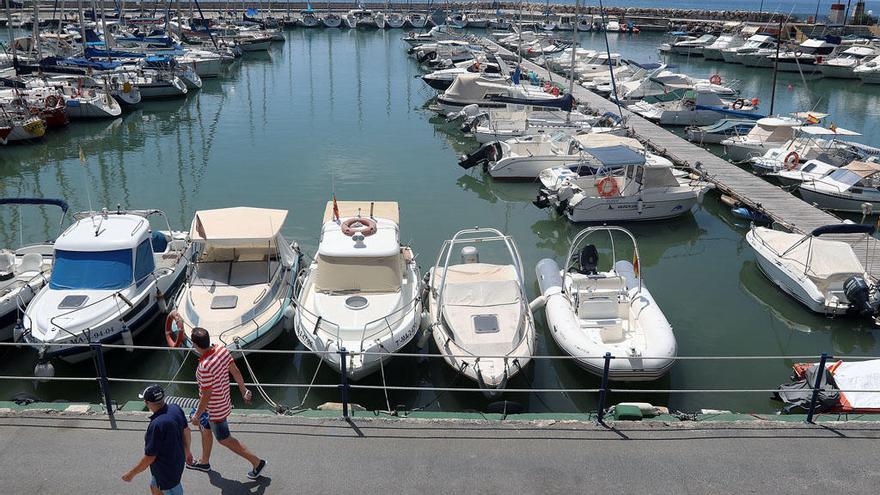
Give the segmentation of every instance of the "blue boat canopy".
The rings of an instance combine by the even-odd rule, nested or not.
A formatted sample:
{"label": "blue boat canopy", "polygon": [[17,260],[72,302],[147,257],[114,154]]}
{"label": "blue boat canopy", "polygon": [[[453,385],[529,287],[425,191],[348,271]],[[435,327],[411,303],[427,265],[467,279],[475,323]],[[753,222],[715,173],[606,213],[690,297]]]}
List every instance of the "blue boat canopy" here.
{"label": "blue boat canopy", "polygon": [[831,224],[816,228],[809,235],[817,237],[826,234],[844,234],[863,233],[873,235],[876,229],[874,225],[870,224],[840,223],[842,224]]}
{"label": "blue boat canopy", "polygon": [[519,98],[499,96],[493,96],[490,101],[514,104],[536,106],[550,108],[557,108],[566,111],[571,111],[575,104],[574,97],[570,94],[566,94],[561,97],[556,99],[541,99]]}
{"label": "blue boat canopy", "polygon": [[57,206],[62,209],[62,211],[66,213],[68,211],[69,207],[66,201],[60,199],[46,198],[0,198],[0,205],[52,205]]}
{"label": "blue boat canopy", "polygon": [[645,159],[644,155],[624,145],[614,145],[605,147],[587,148],[584,151],[592,156],[602,163],[603,167],[610,168],[615,168],[627,165],[638,164],[645,164]]}

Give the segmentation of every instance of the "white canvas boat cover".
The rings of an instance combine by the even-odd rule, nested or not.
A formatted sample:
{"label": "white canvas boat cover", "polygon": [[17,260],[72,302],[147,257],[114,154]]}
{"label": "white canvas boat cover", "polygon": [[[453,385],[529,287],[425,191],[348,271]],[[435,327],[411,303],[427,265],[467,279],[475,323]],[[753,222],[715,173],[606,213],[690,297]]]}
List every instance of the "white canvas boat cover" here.
{"label": "white canvas boat cover", "polygon": [[866,361],[844,362],[830,366],[837,387],[841,390],[841,404],[844,410],[853,410],[880,409],[880,393],[864,392],[854,392],[854,390],[880,390],[880,360],[868,360]]}
{"label": "white canvas boat cover", "polygon": [[585,148],[591,148],[608,147],[618,145],[622,145],[638,151],[644,150],[644,146],[636,139],[622,136],[615,135],[610,133],[590,133],[578,135],[574,138]]}
{"label": "white canvas boat cover", "polygon": [[317,275],[315,279],[315,286],[318,291],[330,293],[349,291],[353,292],[386,293],[399,291],[402,285],[403,269],[401,255],[378,257],[336,257],[320,255],[317,258]]}
{"label": "white canvas boat cover", "polygon": [[869,56],[875,53],[874,49],[870,47],[866,46],[853,46],[843,51],[842,55],[855,55],[863,57]]}
{"label": "white canvas boat cover", "polygon": [[235,207],[219,209],[197,211],[190,230],[191,239],[198,241],[270,241],[279,235],[288,213],[286,210],[281,210],[245,207]]}
{"label": "white canvas boat cover", "polygon": [[798,132],[812,136],[860,136],[860,133],[846,129],[840,128],[831,129],[819,126],[800,126],[793,128]]}
{"label": "white canvas boat cover", "polygon": [[497,79],[489,79],[484,77],[480,74],[462,74],[457,77],[443,95],[461,100],[482,100],[488,94],[493,94],[498,95],[505,94],[509,86],[506,84],[499,84]]}
{"label": "white canvas boat cover", "polygon": [[864,275],[865,270],[853,251],[850,245],[844,242],[815,238],[808,239],[791,249],[797,243],[803,239],[803,235],[783,232],[762,227],[755,227],[755,234],[761,241],[775,253],[779,260],[797,272],[805,273],[823,294],[831,287],[842,288],[844,281],[852,275]]}
{"label": "white canvas boat cover", "polygon": [[[397,202],[385,201],[337,201],[340,217],[344,219],[357,216],[370,217],[371,213],[374,217],[387,219],[399,225],[399,208]],[[333,201],[328,201],[325,207],[323,218],[323,224],[333,220]]]}

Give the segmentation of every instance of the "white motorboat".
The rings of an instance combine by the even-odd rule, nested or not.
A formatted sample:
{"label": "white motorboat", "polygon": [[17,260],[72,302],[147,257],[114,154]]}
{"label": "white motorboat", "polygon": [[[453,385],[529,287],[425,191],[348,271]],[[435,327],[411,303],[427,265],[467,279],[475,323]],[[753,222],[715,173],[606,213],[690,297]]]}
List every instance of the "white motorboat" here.
{"label": "white motorboat", "polygon": [[858,213],[867,213],[880,212],[880,164],[875,162],[855,161],[821,177],[802,182],[798,190],[799,195],[808,203],[816,205],[820,208],[829,210]]}
{"label": "white motorboat", "polygon": [[[754,126],[744,135],[728,137],[719,143],[724,146],[726,157],[730,160],[736,162],[745,161],[750,158],[764,155],[768,150],[782,145],[793,138],[795,134],[794,129],[802,125],[802,121],[796,118],[788,117],[766,117],[757,120]],[[816,113],[814,118],[821,119],[828,115]]]}
{"label": "white motorboat", "polygon": [[[22,320],[22,333],[18,338],[39,353],[38,373],[52,374],[51,360],[57,358],[73,363],[89,359],[93,353],[88,345],[93,343],[133,345],[134,338],[151,324],[165,309],[165,295],[173,293],[183,278],[189,251],[186,232],[172,231],[163,213],[158,210],[133,211],[119,210],[112,212],[105,211],[87,212],[76,215],[76,221],[54,241],[54,261],[49,283],[30,302]],[[160,214],[168,230],[152,230],[149,218]]]}
{"label": "white motorboat", "polygon": [[716,36],[709,34],[705,34],[694,39],[678,41],[671,46],[671,51],[676,54],[687,56],[702,56],[704,48],[712,43],[717,39]]}
{"label": "white motorboat", "polygon": [[[0,341],[13,339],[13,328],[21,318],[21,314],[31,300],[48,282],[51,271],[53,248],[51,242],[23,245],[14,250],[6,249],[0,250]],[[0,198],[0,205],[37,205],[58,206],[62,211],[61,222],[62,224],[69,206],[63,200],[34,198]]]}
{"label": "white motorboat", "polygon": [[860,76],[855,72],[856,68],[868,62],[880,54],[877,48],[872,45],[858,45],[854,46],[850,46],[834,57],[829,57],[817,64],[824,77],[829,78],[856,79]]}
{"label": "white motorboat", "polygon": [[478,143],[485,144],[494,141],[505,141],[513,138],[543,135],[549,136],[561,133],[570,136],[591,132],[594,128],[609,132],[613,130],[625,131],[619,118],[614,114],[599,116],[591,116],[575,111],[568,112],[550,111],[510,111],[506,110],[490,110],[482,112],[465,125]]}
{"label": "white motorboat", "polygon": [[730,46],[721,50],[721,54],[724,61],[728,63],[743,63],[743,57],[762,49],[775,48],[776,44],[775,38],[769,35],[755,34],[746,39],[745,42],[738,46]]}
{"label": "white motorboat", "polygon": [[480,57],[478,58],[455,63],[453,67],[437,70],[422,76],[422,80],[432,88],[439,91],[444,91],[449,88],[457,77],[462,74],[481,74],[488,79],[496,79],[501,83],[506,84],[509,79],[507,67],[503,62],[491,62]]}
{"label": "white motorboat", "polygon": [[338,15],[334,13],[330,12],[331,13],[323,14],[322,21],[325,27],[330,28],[339,28],[342,24],[342,18]]}
{"label": "white motorboat", "polygon": [[385,29],[386,27],[386,15],[382,12],[376,12],[374,15],[374,21],[377,29]]}
{"label": "white motorboat", "polygon": [[880,56],[877,56],[853,69],[853,74],[866,84],[880,84]]}
{"label": "white motorboat", "polygon": [[427,299],[429,327],[437,348],[449,366],[462,375],[476,382],[487,397],[496,397],[502,393],[510,380],[527,366],[535,350],[536,336],[533,316],[527,300],[521,259],[513,239],[492,228],[475,228],[460,231],[443,244],[436,263],[429,274],[429,287]]}
{"label": "white motorboat", "polygon": [[401,243],[399,228],[399,208],[396,202],[341,201],[328,203],[324,212],[323,225],[315,260],[304,271],[298,297],[295,325],[297,337],[304,346],[317,353],[320,358],[338,372],[342,369],[340,350],[345,349],[349,353],[344,368],[350,379],[357,380],[377,371],[396,352],[408,344],[418,331],[421,320],[421,280],[412,250]]}
{"label": "white motorboat", "polygon": [[743,44],[746,41],[740,36],[728,34],[723,34],[717,38],[714,42],[704,47],[702,51],[702,54],[705,60],[724,60],[722,53],[723,49],[733,49]]}
{"label": "white motorboat", "polygon": [[722,119],[715,123],[707,126],[691,126],[686,129],[687,135],[687,139],[692,142],[703,144],[719,144],[723,141],[729,138],[746,135],[756,124],[756,121],[751,119]]}
{"label": "white motorboat", "polygon": [[496,79],[487,78],[479,74],[469,74],[460,74],[448,89],[437,97],[437,102],[442,113],[447,114],[461,111],[464,106],[475,104],[482,109],[495,108],[507,108],[508,104],[505,99],[521,100],[524,107],[540,108],[547,107],[559,107],[564,96],[556,96],[537,87],[531,87],[500,82]]}
{"label": "white motorboat", "polygon": [[[640,262],[638,246],[632,233],[620,227],[603,226],[588,228],[578,233],[570,246],[563,270],[553,259],[543,259],[536,265],[536,273],[541,293],[537,303],[543,304],[550,333],[563,352],[574,357],[574,362],[587,371],[598,376],[603,377],[606,353],[610,355],[608,379],[618,381],[644,381],[655,380],[667,373],[674,363],[677,352],[677,343],[672,327],[645,285],[639,269]],[[599,252],[594,244],[588,243],[596,233],[607,233],[611,243],[610,264],[606,271],[601,270]],[[616,233],[622,233],[632,242],[633,262],[619,258],[614,239]]]}
{"label": "white motorboat", "polygon": [[138,71],[125,73],[125,81],[138,89],[142,99],[159,99],[183,97],[188,93],[188,89],[187,85],[180,77],[169,71],[139,70]]}
{"label": "white motorboat", "polygon": [[406,22],[406,18],[403,14],[395,12],[391,12],[385,15],[385,28],[389,28],[396,29],[402,28]]}
{"label": "white motorboat", "polygon": [[424,14],[412,12],[407,15],[406,20],[410,27],[416,29],[423,29],[426,25],[428,19]]}
{"label": "white motorboat", "polygon": [[828,315],[858,314],[874,318],[880,305],[877,288],[869,283],[871,279],[849,243],[821,238],[822,235],[839,234],[864,234],[868,243],[875,229],[872,225],[842,223],[817,228],[807,235],[783,232],[753,225],[746,236],[746,240],[754,252],[758,266],[772,283],[816,313]]}
{"label": "white motorboat", "polygon": [[505,31],[510,29],[512,24],[508,19],[502,16],[496,16],[488,20],[488,28]]}
{"label": "white motorboat", "polygon": [[830,36],[823,39],[808,39],[801,43],[793,50],[787,50],[779,53],[778,58],[775,53],[769,56],[769,66],[774,67],[779,72],[792,72],[808,74],[812,74],[821,70],[820,64],[828,57],[833,57],[840,44],[840,38]]}
{"label": "white motorboat", "polygon": [[243,207],[196,211],[190,231],[192,243],[191,265],[180,290],[173,299],[173,310],[167,315],[166,328],[172,334],[167,340],[170,345],[192,347],[188,335],[190,330],[196,327],[205,328],[214,342],[233,350],[262,348],[279,336],[282,328],[293,329],[293,310],[291,306],[297,274],[300,267],[300,254],[297,245],[286,242],[281,232],[288,211]]}
{"label": "white motorboat", "polygon": [[461,34],[456,32],[451,26],[445,25],[433,26],[427,33],[410,33],[402,39],[412,47],[409,52],[412,53],[415,48],[422,45],[450,39],[457,39],[461,38]]}
{"label": "white motorboat", "polygon": [[468,19],[466,14],[458,12],[448,17],[447,22],[450,25],[456,28],[462,29],[468,27]]}
{"label": "white motorboat", "polygon": [[610,77],[612,73],[616,77],[629,69],[623,61],[619,53],[611,53],[610,56],[604,52],[600,52],[593,59],[586,63],[576,63],[575,68],[575,73],[578,79],[582,84],[590,82],[597,78]]}
{"label": "white motorboat", "polygon": [[[345,18],[347,23],[350,28],[377,28],[377,21],[376,16],[372,10],[364,9],[353,9],[348,12]],[[384,16],[383,18],[383,28],[384,26]]]}
{"label": "white motorboat", "polygon": [[827,128],[817,125],[806,125],[794,128],[795,137],[778,147],[769,149],[764,155],[752,158],[748,160],[754,172],[759,175],[777,172],[784,169],[792,169],[799,163],[809,160],[817,159],[835,166],[842,166],[854,160],[861,159],[871,156],[880,155],[880,149],[846,141],[843,139],[861,134],[839,127]]}
{"label": "white motorboat", "polygon": [[317,27],[321,24],[321,20],[313,9],[309,8],[302,11],[298,22],[298,24],[302,27],[310,28]]}
{"label": "white motorboat", "polygon": [[[532,181],[548,168],[563,167],[579,170],[581,174],[591,174],[600,169],[617,169],[631,163],[643,163],[646,157],[632,147],[640,144],[635,140],[627,137],[590,133],[572,136],[564,133],[549,135],[527,136],[489,143],[476,153],[481,153],[485,147],[487,158],[485,170],[494,180],[525,180]],[[459,163],[464,169],[475,161],[469,157]]]}
{"label": "white motorboat", "polygon": [[674,45],[685,41],[692,41],[698,38],[685,31],[673,31],[666,34],[662,43],[658,47],[658,52],[662,54],[670,54],[674,53],[673,48]]}
{"label": "white motorboat", "polygon": [[710,125],[723,118],[762,118],[757,112],[758,108],[755,101],[747,101],[742,98],[731,101],[723,99],[708,86],[699,85],[693,90],[685,91],[680,99],[650,103],[646,101],[642,101],[626,106],[629,110],[647,119],[662,125]]}
{"label": "white motorboat", "polygon": [[175,57],[177,61],[180,65],[192,67],[196,73],[201,78],[209,78],[218,77],[222,67],[223,57],[218,54],[205,50],[187,50],[184,55]]}
{"label": "white motorboat", "polygon": [[621,26],[618,20],[609,20],[604,26],[604,31],[609,32],[620,32],[621,30]]}
{"label": "white motorboat", "polygon": [[787,168],[774,172],[767,173],[766,176],[774,178],[784,186],[795,186],[807,181],[811,181],[819,179],[839,169],[839,167],[815,159],[809,160],[804,163],[792,164],[791,168]]}
{"label": "white motorboat", "polygon": [[567,178],[553,192],[543,188],[535,204],[540,207],[552,206],[572,222],[606,222],[656,220],[676,217],[689,213],[711,187],[709,183],[674,174],[670,162],[650,164],[646,162],[627,165],[622,176],[618,171],[599,171],[595,174]]}

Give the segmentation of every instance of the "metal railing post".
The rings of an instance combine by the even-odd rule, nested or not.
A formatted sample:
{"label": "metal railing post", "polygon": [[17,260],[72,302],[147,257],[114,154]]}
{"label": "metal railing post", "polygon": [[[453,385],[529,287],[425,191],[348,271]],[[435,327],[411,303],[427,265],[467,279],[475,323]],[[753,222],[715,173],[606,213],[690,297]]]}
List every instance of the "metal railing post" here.
{"label": "metal railing post", "polygon": [[817,373],[811,397],[811,399],[807,415],[806,422],[812,424],[815,422],[813,420],[815,411],[816,403],[820,389],[821,383],[825,373],[826,368],[825,368],[828,357],[827,353],[822,353],[820,357],[819,367]]}
{"label": "metal railing post", "polygon": [[343,347],[338,351],[340,355],[340,371],[341,381],[339,386],[340,388],[340,393],[342,404],[342,413],[344,419],[349,419],[349,407],[348,400],[349,386],[347,374],[347,358],[348,354],[346,348]]}
{"label": "metal railing post", "polygon": [[597,415],[598,423],[602,425],[605,425],[604,421],[606,396],[608,387],[608,380],[610,367],[610,363],[612,358],[611,354],[607,352],[604,357],[604,365],[601,385],[599,399]]}
{"label": "metal railing post", "polygon": [[112,406],[112,401],[109,388],[109,383],[103,353],[102,345],[100,342],[90,343],[91,350],[95,355],[98,371],[97,381],[111,425],[111,429],[116,429],[117,427],[114,412]]}

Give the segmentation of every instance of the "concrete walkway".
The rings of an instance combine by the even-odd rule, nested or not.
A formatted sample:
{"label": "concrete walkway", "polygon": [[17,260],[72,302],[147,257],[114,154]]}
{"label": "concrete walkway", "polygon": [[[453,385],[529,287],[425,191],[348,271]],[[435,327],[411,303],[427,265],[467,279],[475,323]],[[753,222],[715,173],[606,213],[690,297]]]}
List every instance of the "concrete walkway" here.
{"label": "concrete walkway", "polygon": [[[618,423],[614,431],[578,422],[523,422],[357,419],[353,425],[334,419],[285,418],[248,416],[232,418],[233,433],[269,462],[263,480],[251,481],[244,475],[250,466],[220,446],[215,447],[212,474],[185,471],[183,483],[187,494],[290,493],[369,493],[616,493],[875,493],[880,485],[880,472],[876,460],[880,435],[880,423],[827,423],[818,427],[797,423],[757,421],[726,423]],[[127,412],[119,416],[119,431],[110,430],[106,417],[28,411],[0,416],[0,493],[16,494],[147,493],[148,474],[141,475],[128,485],[119,477],[140,458],[146,415]]]}

